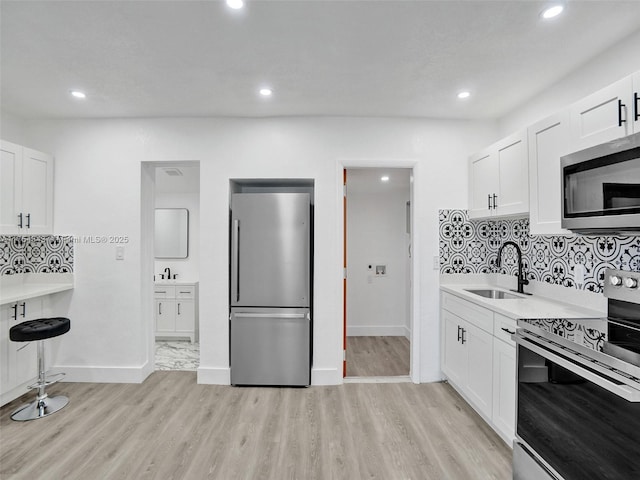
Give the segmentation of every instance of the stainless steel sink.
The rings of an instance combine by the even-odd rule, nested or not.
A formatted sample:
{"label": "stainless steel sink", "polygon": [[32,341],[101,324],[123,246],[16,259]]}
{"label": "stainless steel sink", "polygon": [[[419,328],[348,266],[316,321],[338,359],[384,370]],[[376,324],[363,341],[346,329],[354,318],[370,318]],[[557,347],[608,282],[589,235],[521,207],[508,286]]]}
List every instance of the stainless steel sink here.
{"label": "stainless steel sink", "polygon": [[487,298],[494,299],[514,299],[523,298],[519,296],[501,290],[487,289],[469,289],[465,291]]}

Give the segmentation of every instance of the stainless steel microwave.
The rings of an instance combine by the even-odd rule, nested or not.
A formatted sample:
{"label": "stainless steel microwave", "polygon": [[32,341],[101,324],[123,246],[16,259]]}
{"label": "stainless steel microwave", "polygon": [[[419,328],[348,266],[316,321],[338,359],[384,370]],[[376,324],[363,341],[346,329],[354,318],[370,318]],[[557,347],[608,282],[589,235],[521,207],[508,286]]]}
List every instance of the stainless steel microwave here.
{"label": "stainless steel microwave", "polygon": [[561,157],[563,199],[562,204],[562,227],[580,233],[604,234],[609,233],[640,232],[640,133],[632,135]]}

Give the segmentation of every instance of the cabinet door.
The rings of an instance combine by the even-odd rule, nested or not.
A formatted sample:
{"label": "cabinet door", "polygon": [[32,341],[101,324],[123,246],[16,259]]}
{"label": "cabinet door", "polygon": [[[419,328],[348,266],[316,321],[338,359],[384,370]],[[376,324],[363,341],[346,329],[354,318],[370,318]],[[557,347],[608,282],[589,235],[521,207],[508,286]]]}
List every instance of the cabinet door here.
{"label": "cabinet door", "polygon": [[195,315],[194,302],[192,301],[176,300],[176,309],[175,332],[194,332],[195,320]]}
{"label": "cabinet door", "polygon": [[570,108],[571,122],[571,150],[575,151],[580,150],[631,134],[633,132],[632,77],[629,76],[577,102]]}
{"label": "cabinet door", "polygon": [[451,382],[464,389],[466,381],[467,357],[467,351],[461,341],[463,325],[464,321],[455,315],[445,310],[441,310],[442,314],[444,334],[442,345],[443,350],[442,355],[443,371],[447,376]]}
{"label": "cabinet door", "polygon": [[0,146],[1,151],[0,162],[0,233],[9,234],[14,234],[20,231],[18,226],[19,222],[18,216],[21,211],[22,206],[21,202],[22,196],[22,147],[6,141],[1,141]]}
{"label": "cabinet door", "polygon": [[493,349],[493,412],[492,419],[494,424],[504,438],[510,443],[515,437],[515,413],[516,391],[516,354],[515,347],[507,344],[500,340],[494,338]]}
{"label": "cabinet door", "polygon": [[156,333],[171,333],[175,332],[175,310],[176,304],[174,299],[157,299],[155,302]]}
{"label": "cabinet door", "polygon": [[546,234],[558,235],[569,234],[569,231],[561,228],[561,214],[562,190],[560,157],[569,153],[569,111],[565,111],[555,114],[529,127],[528,132],[529,163],[530,199],[530,233],[535,235]]}
{"label": "cabinet door", "polygon": [[478,410],[485,415],[490,418],[492,411],[492,393],[493,383],[492,379],[493,373],[492,365],[493,359],[493,336],[471,324],[465,323],[464,328],[465,329],[463,341],[467,351],[467,394]]}
{"label": "cabinet door", "polygon": [[512,215],[520,213],[527,213],[529,209],[528,184],[528,157],[526,131],[521,131],[501,141],[496,146],[496,154],[498,166],[499,190],[494,191],[497,195],[494,207],[496,208],[495,213],[499,215]]}
{"label": "cabinet door", "polygon": [[479,218],[491,216],[493,212],[491,207],[493,201],[492,196],[498,193],[499,181],[498,158],[488,149],[480,153],[471,157],[469,161],[469,214],[470,218]]}
{"label": "cabinet door", "polygon": [[[36,378],[38,374],[37,369],[37,342],[10,342],[9,351],[10,384],[13,388],[26,383],[32,383]],[[11,327],[25,321],[42,318],[43,314],[43,299],[40,297],[18,302],[18,319],[10,318],[9,325]]]}
{"label": "cabinet door", "polygon": [[25,217],[23,230],[27,233],[42,234],[53,233],[53,156],[27,148],[23,148],[23,159],[22,210]]}

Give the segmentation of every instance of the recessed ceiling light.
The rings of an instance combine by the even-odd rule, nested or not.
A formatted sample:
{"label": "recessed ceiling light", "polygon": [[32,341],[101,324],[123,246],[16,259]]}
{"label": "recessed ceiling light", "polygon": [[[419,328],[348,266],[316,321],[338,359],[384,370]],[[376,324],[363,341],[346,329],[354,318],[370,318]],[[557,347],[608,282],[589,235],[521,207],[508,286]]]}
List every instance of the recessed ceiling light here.
{"label": "recessed ceiling light", "polygon": [[229,8],[234,9],[236,10],[241,9],[244,7],[244,1],[242,0],[226,0],[226,3]]}
{"label": "recessed ceiling light", "polygon": [[385,176],[387,175],[383,176],[382,176],[380,180],[383,182],[388,182],[389,180],[389,176]]}
{"label": "recessed ceiling light", "polygon": [[266,97],[267,97],[271,96],[273,92],[272,89],[264,87],[259,90],[260,95]]}
{"label": "recessed ceiling light", "polygon": [[544,19],[550,19],[556,17],[562,13],[564,9],[563,5],[557,4],[559,5],[554,5],[549,7],[542,11],[541,16]]}
{"label": "recessed ceiling light", "polygon": [[82,99],[86,98],[86,94],[84,92],[76,90],[71,90],[70,93],[73,97],[77,98]]}
{"label": "recessed ceiling light", "polygon": [[470,97],[470,92],[468,91],[461,91],[463,92],[459,92],[457,96],[460,99],[464,99]]}

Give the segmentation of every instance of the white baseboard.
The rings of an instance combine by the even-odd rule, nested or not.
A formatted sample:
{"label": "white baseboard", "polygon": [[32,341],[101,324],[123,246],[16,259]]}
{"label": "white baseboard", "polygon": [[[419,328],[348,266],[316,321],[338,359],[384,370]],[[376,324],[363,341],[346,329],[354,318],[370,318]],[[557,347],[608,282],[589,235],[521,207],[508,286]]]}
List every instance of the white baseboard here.
{"label": "white baseboard", "polygon": [[339,385],[343,383],[342,370],[337,368],[312,368],[311,377],[311,382],[312,386]]}
{"label": "white baseboard", "polygon": [[408,327],[404,326],[347,326],[347,336],[403,336],[410,339],[411,333]]}
{"label": "white baseboard", "polygon": [[223,385],[230,385],[230,367],[202,367],[202,366],[197,369],[197,384]]}
{"label": "white baseboard", "polygon": [[134,367],[114,367],[92,366],[70,366],[68,365],[56,366],[51,369],[51,373],[62,372],[66,374],[62,382],[116,383],[142,383],[153,371],[148,363],[143,364],[145,365]]}

